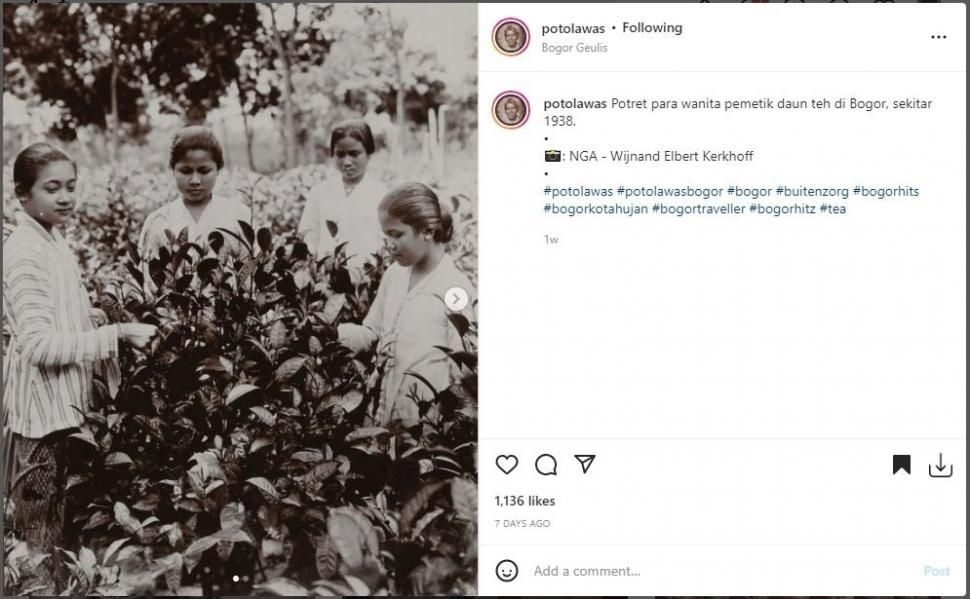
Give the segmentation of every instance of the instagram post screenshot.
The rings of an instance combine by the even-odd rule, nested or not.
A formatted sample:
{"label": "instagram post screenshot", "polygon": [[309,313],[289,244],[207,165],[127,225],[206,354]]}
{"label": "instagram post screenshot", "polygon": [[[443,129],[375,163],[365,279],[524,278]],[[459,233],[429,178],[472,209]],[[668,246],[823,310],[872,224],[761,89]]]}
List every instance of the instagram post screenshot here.
{"label": "instagram post screenshot", "polygon": [[3,596],[378,597],[961,597],[966,595],[966,231],[966,6],[964,2],[723,0],[657,3],[74,2],[2,2],[2,444]]}

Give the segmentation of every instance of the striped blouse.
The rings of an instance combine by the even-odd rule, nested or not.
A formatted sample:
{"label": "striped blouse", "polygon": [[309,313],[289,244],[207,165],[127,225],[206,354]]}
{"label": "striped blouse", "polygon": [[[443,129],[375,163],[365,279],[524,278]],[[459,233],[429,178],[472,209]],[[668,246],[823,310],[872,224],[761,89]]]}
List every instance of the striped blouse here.
{"label": "striped blouse", "polygon": [[3,250],[3,281],[4,317],[8,319],[12,335],[4,366],[3,405],[7,411],[6,424],[14,432],[28,438],[41,438],[50,433],[78,426],[90,403],[94,371],[104,369],[112,379],[120,374],[113,358],[117,356],[119,331],[115,324],[94,329],[91,320],[91,305],[82,281],[76,259],[62,235],[55,228],[48,232],[35,220],[21,211],[18,215],[18,226],[6,241]]}

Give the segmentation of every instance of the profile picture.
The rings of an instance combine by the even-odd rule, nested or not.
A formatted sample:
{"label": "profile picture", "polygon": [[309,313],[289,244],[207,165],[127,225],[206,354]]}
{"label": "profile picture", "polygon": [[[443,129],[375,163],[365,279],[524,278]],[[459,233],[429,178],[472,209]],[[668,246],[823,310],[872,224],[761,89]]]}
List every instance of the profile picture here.
{"label": "profile picture", "polygon": [[528,101],[525,96],[518,92],[512,91],[506,91],[498,95],[495,99],[492,106],[492,111],[493,117],[499,125],[505,128],[512,129],[522,126],[528,119],[530,110]]}
{"label": "profile picture", "polygon": [[529,44],[530,39],[529,30],[525,23],[518,19],[509,17],[501,20],[493,27],[492,37],[493,45],[498,52],[507,56],[514,56],[523,53]]}

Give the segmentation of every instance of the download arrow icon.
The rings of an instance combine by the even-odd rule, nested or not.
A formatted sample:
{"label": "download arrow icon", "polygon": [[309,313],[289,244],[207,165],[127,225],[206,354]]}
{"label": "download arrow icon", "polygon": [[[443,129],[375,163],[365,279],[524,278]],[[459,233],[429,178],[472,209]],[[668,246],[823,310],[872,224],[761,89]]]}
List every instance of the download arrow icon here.
{"label": "download arrow icon", "polygon": [[[935,478],[949,478],[953,476],[953,465],[944,465],[942,455],[940,452],[939,457],[939,463],[936,465],[930,464],[928,468],[929,470],[929,476]],[[936,472],[933,472],[935,468]]]}

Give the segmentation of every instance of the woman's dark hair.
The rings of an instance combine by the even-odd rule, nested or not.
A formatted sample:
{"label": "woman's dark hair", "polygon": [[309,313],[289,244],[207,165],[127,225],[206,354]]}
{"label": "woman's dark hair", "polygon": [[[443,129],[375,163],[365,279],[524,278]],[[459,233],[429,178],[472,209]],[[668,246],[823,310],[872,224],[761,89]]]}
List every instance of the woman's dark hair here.
{"label": "woman's dark hair", "polygon": [[174,169],[176,164],[185,158],[188,152],[195,150],[204,150],[208,152],[219,169],[223,169],[224,163],[222,146],[212,131],[208,127],[196,125],[186,127],[178,131],[174,136],[171,148],[169,166]]}
{"label": "woman's dark hair", "polygon": [[412,227],[419,233],[432,232],[434,241],[440,243],[446,243],[451,240],[453,233],[453,223],[451,213],[446,209],[442,208],[437,196],[429,187],[420,183],[413,182],[400,185],[386,194],[380,205],[380,210],[397,220]]}
{"label": "woman's dark hair", "polygon": [[73,159],[62,150],[47,142],[37,142],[23,149],[17,156],[14,162],[13,170],[14,190],[16,195],[22,197],[27,195],[36,182],[37,178],[45,167],[54,162],[67,161],[74,167],[75,175],[77,174],[77,166]]}
{"label": "woman's dark hair", "polygon": [[368,124],[363,119],[352,119],[339,122],[332,131],[330,142],[330,152],[332,157],[335,153],[335,146],[343,138],[348,137],[356,140],[362,143],[367,154],[370,155],[374,153],[375,149],[375,144],[372,132]]}

